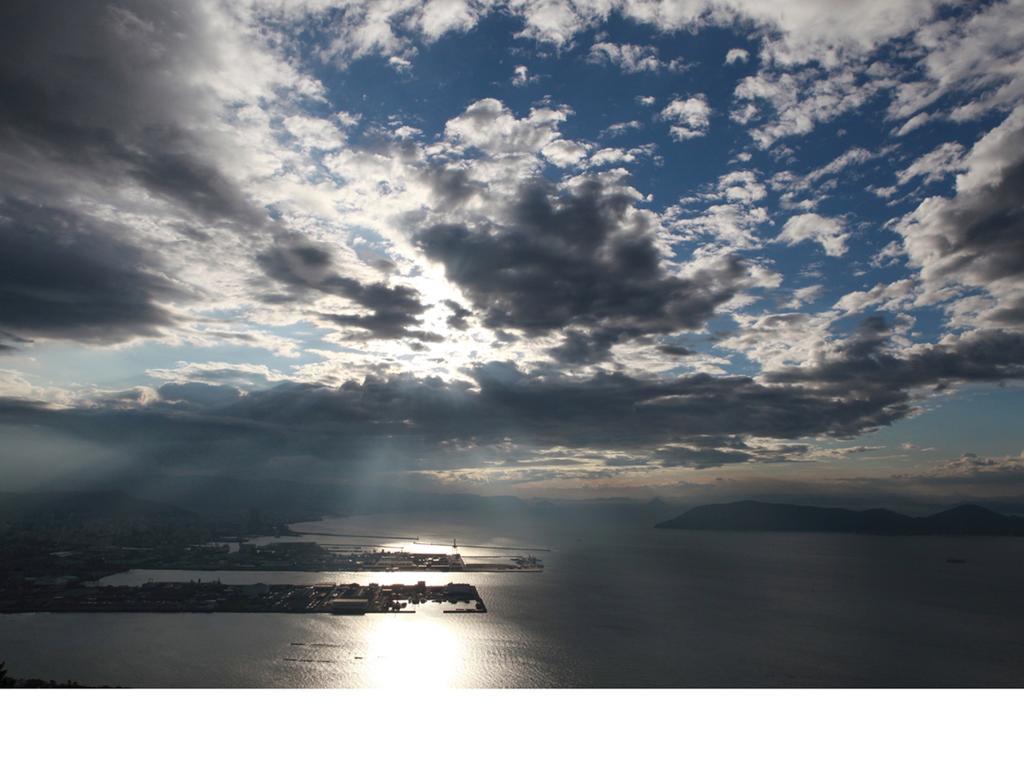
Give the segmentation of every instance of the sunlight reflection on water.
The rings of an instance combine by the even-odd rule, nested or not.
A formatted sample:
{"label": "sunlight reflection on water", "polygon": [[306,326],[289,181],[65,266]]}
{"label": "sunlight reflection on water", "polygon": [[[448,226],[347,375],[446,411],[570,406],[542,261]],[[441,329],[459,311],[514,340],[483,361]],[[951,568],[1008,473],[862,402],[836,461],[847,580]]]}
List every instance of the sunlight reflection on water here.
{"label": "sunlight reflection on water", "polygon": [[418,616],[372,616],[373,625],[365,633],[366,649],[362,660],[366,667],[365,684],[376,688],[433,689],[450,687],[456,684],[461,665],[462,650],[458,627],[452,625],[452,617],[442,615],[440,609],[426,611],[421,608]]}
{"label": "sunlight reflection on water", "polygon": [[[522,530],[521,545],[543,546],[544,571],[529,573],[361,572],[357,573],[131,571],[106,578],[104,584],[142,584],[149,580],[219,579],[225,583],[357,583],[441,585],[464,580],[477,586],[489,612],[482,614],[443,614],[450,604],[413,605],[417,614],[338,616],[319,614],[21,614],[0,616],[0,652],[19,676],[77,680],[84,683],[128,686],[353,687],[401,688],[570,686],[931,685],[1021,684],[1024,679],[1024,614],[1019,610],[1024,573],[1024,538],[862,537],[822,534],[742,534],[617,528],[601,531],[557,528]],[[420,535],[420,546],[442,546],[458,535],[460,552],[474,556],[472,544],[507,546],[509,524],[431,524],[397,517],[321,521],[321,530],[379,535],[356,540],[377,547],[400,543],[409,532]],[[967,564],[950,566],[951,555]]]}

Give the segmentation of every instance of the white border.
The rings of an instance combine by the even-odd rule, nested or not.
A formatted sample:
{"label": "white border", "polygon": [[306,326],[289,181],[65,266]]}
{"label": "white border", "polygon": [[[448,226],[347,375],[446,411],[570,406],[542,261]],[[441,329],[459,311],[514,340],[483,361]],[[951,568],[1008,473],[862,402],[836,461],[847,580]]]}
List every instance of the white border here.
{"label": "white border", "polygon": [[1020,690],[759,691],[444,691],[437,693],[370,691],[108,691],[0,690],[5,766],[247,766],[308,767],[316,765],[424,766],[480,763],[484,766],[643,766],[660,765],[865,767],[886,766],[992,766],[1021,764],[1020,717],[1024,696]]}

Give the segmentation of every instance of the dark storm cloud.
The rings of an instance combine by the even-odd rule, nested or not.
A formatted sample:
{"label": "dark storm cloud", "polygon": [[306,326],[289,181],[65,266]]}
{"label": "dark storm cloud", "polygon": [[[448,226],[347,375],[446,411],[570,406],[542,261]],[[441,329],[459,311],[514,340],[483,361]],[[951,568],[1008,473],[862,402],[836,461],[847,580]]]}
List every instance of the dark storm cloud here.
{"label": "dark storm cloud", "polygon": [[448,324],[452,329],[466,331],[468,328],[467,318],[472,317],[472,312],[463,307],[455,301],[445,299],[444,304],[452,311],[448,318]]}
{"label": "dark storm cloud", "polygon": [[433,167],[424,172],[424,178],[438,202],[446,208],[463,204],[474,195],[482,192],[482,186],[471,179],[469,174],[464,168],[437,168]]}
{"label": "dark storm cloud", "polygon": [[25,338],[12,333],[0,330],[0,354],[17,351],[24,345],[31,343],[31,339]]}
{"label": "dark storm cloud", "polygon": [[663,354],[672,357],[685,357],[694,355],[694,351],[684,346],[676,344],[661,344],[656,346],[656,350]]}
{"label": "dark storm cloud", "polygon": [[167,462],[192,462],[201,444],[205,462],[257,462],[295,454],[341,462],[339,473],[357,465],[360,458],[382,451],[405,467],[431,468],[454,460],[472,462],[471,454],[511,443],[525,451],[554,448],[620,452],[650,451],[657,464],[703,468],[731,463],[783,461],[802,458],[808,449],[803,445],[759,441],[752,438],[792,441],[812,436],[850,437],[890,424],[914,412],[917,391],[963,382],[992,382],[1024,378],[1024,335],[1000,331],[968,334],[958,340],[904,352],[890,344],[890,329],[880,318],[870,317],[822,363],[770,374],[763,383],[746,376],[690,375],[649,380],[612,372],[574,378],[546,368],[528,373],[509,363],[489,363],[468,370],[472,381],[454,382],[409,376],[371,377],[336,388],[290,383],[243,394],[232,387],[188,384],[164,385],[155,402],[125,394],[92,406],[57,410],[25,401],[7,400],[0,409],[0,423],[49,427],[88,440],[122,445]]}
{"label": "dark storm cloud", "polygon": [[562,343],[550,349],[549,354],[557,362],[569,365],[587,365],[603,362],[611,358],[611,347],[627,334],[613,331],[597,331],[590,333],[585,333],[575,330],[570,330],[565,333]]}
{"label": "dark storm cloud", "polygon": [[[137,181],[152,193],[176,203],[203,220],[225,220],[250,225],[264,221],[267,217],[205,157],[209,150],[202,134],[190,125],[214,112],[210,93],[187,76],[212,59],[210,34],[194,4],[136,0],[115,4],[93,0],[35,3],[13,0],[4,4],[0,25],[0,153],[36,157],[40,163],[62,164],[69,175],[108,184],[120,179]],[[30,168],[16,180],[22,188],[32,182]]]}
{"label": "dark storm cloud", "polygon": [[754,457],[751,453],[744,451],[726,451],[710,448],[696,448],[685,446],[674,446],[658,450],[655,455],[662,465],[668,467],[683,467],[699,469],[713,468],[729,464],[750,462]]}
{"label": "dark storm cloud", "polygon": [[1024,377],[1024,334],[1000,330],[971,332],[955,340],[917,349],[907,355],[888,347],[889,330],[883,318],[877,316],[867,318],[852,336],[841,343],[832,358],[818,364],[766,374],[767,381],[783,384],[810,384],[823,391],[840,396],[882,401],[891,399],[895,392],[907,398],[909,390],[922,387],[938,387],[957,382],[994,382]]}
{"label": "dark storm cloud", "polygon": [[[322,313],[319,317],[340,326],[361,328],[369,332],[370,337],[381,339],[413,339],[419,342],[442,342],[445,337],[439,334],[415,329],[409,326],[417,322],[416,318],[399,312],[375,311],[367,315]],[[414,344],[413,347],[418,350],[424,350],[423,344]]]}
{"label": "dark storm cloud", "polygon": [[[993,281],[1011,277],[1024,277],[1024,147],[1021,148],[1022,156],[1016,159],[988,184],[973,193],[956,196],[943,210],[943,240],[940,244],[931,270],[939,277],[966,271],[982,281]],[[1024,129],[1020,141],[1024,146]]]}
{"label": "dark storm cloud", "polygon": [[155,302],[173,296],[160,256],[111,234],[111,227],[91,220],[73,193],[77,184],[118,194],[141,187],[151,196],[171,203],[186,220],[178,229],[198,241],[209,242],[209,235],[194,228],[197,223],[233,229],[243,237],[258,235],[273,237],[276,245],[256,258],[267,274],[290,290],[265,299],[291,304],[302,290],[319,290],[346,298],[369,310],[367,315],[335,315],[329,319],[388,339],[409,335],[424,341],[437,338],[419,331],[410,332],[424,308],[414,289],[363,283],[330,270],[328,253],[282,230],[223,171],[201,125],[219,119],[220,106],[207,83],[195,73],[217,72],[216,49],[200,7],[191,2],[170,4],[149,0],[112,4],[90,0],[48,3],[6,2],[0,12],[0,174],[7,193],[0,235],[5,261],[0,326],[8,332],[99,342],[119,341],[138,335],[152,335],[174,320]]}
{"label": "dark storm cloud", "polygon": [[237,226],[260,226],[269,223],[266,214],[252,203],[242,191],[212,164],[185,152],[156,152],[131,158],[129,172],[132,177],[143,184],[149,191],[186,207],[190,214],[209,222],[217,222]]}
{"label": "dark storm cloud", "polygon": [[920,269],[926,286],[938,289],[948,286],[982,288],[997,298],[997,307],[981,315],[982,324],[991,327],[1024,325],[1024,214],[1024,107],[1018,106],[1002,123],[981,139],[967,157],[967,172],[958,181],[956,194],[950,198],[933,197],[926,200],[912,213],[905,217],[896,227],[903,236],[910,263]]}
{"label": "dark storm cloud", "polygon": [[994,323],[1003,325],[1018,326],[1024,326],[1024,296],[1013,300],[1001,302],[998,308],[992,311],[989,316]]}
{"label": "dark storm cloud", "polygon": [[426,341],[440,341],[444,337],[415,329],[419,324],[419,317],[427,308],[420,300],[418,291],[407,286],[389,286],[382,283],[365,284],[337,273],[332,256],[325,247],[291,236],[278,238],[278,244],[257,255],[257,262],[268,276],[291,290],[292,295],[270,294],[263,297],[271,303],[285,303],[301,298],[310,292],[324,293],[347,299],[368,310],[368,314],[342,313],[319,313],[320,318],[341,326],[362,328],[376,338],[393,339],[406,337]]}
{"label": "dark storm cloud", "polygon": [[138,195],[138,189],[170,203],[188,219],[248,228],[261,226],[267,217],[213,163],[203,132],[197,128],[214,110],[208,87],[189,75],[210,62],[210,36],[194,4],[131,0],[114,4],[97,0],[33,3],[11,0],[0,8],[0,149],[2,284],[0,298],[0,324],[8,333],[106,343],[155,334],[175,321],[157,302],[186,296],[167,277],[161,254],[147,252],[131,232],[95,218],[92,212],[124,193]]}
{"label": "dark storm cloud", "polygon": [[788,444],[766,448],[762,447],[753,447],[740,440],[733,440],[728,446],[714,447],[698,443],[693,445],[670,446],[657,450],[654,455],[662,465],[668,467],[684,467],[696,469],[709,469],[726,465],[752,462],[761,463],[777,463],[798,460],[805,457],[809,450],[808,445],[798,444]]}
{"label": "dark storm cloud", "polygon": [[744,461],[781,461],[803,456],[803,445],[752,444],[751,437],[791,440],[812,436],[850,437],[891,423],[913,412],[915,389],[962,381],[993,381],[1024,377],[1024,336],[1005,333],[979,334],[951,345],[916,351],[904,359],[887,350],[888,328],[871,318],[830,362],[774,375],[766,384],[744,376],[689,375],[671,379],[642,379],[620,374],[600,373],[585,379],[547,371],[529,373],[502,362],[471,368],[472,382],[455,382],[399,376],[348,382],[337,388],[291,383],[242,394],[231,387],[164,386],[156,403],[119,396],[113,404],[53,411],[24,401],[7,401],[0,417],[5,423],[45,425],[90,440],[160,448],[163,458],[177,450],[186,462],[198,444],[215,454],[230,447],[231,460],[258,460],[295,454],[315,455],[326,460],[350,460],[383,449],[413,465],[428,466],[445,456],[450,446],[496,446],[507,442],[531,448],[559,448],[579,450],[656,450],[654,461],[673,466],[705,467]]}
{"label": "dark storm cloud", "polygon": [[171,403],[185,404],[192,408],[200,408],[232,405],[241,395],[240,391],[233,386],[213,384],[201,382],[184,382],[182,383],[167,383],[158,388],[158,393],[162,400]]}
{"label": "dark storm cloud", "polygon": [[[100,223],[90,224],[74,188],[83,187],[102,196],[137,195],[140,187],[148,196],[169,203],[172,213],[185,219],[176,229],[210,248],[210,237],[200,225],[232,229],[242,238],[271,238],[275,245],[255,257],[266,274],[288,290],[264,295],[265,301],[301,305],[304,292],[320,291],[346,298],[367,310],[367,314],[335,314],[329,320],[386,338],[413,337],[425,342],[438,338],[414,329],[425,308],[412,288],[363,283],[335,272],[326,251],[284,230],[229,177],[214,142],[218,133],[205,127],[223,122],[223,107],[211,81],[224,67],[207,9],[195,2],[165,3],[158,0],[128,0],[114,4],[97,0],[33,3],[15,1],[3,4],[0,18],[0,176],[8,197],[3,246],[20,251],[4,266],[6,307],[0,308],[4,328],[36,335],[103,342],[150,334],[173,321],[154,301],[169,294],[160,256],[103,236]],[[437,185],[457,197],[461,176],[456,172],[437,175]]]}
{"label": "dark storm cloud", "polygon": [[168,313],[157,302],[182,297],[185,293],[157,270],[144,253],[119,239],[116,233],[106,230],[70,212],[8,202],[0,204],[0,329],[0,342],[23,334],[30,337],[69,338],[84,341],[116,341],[139,335],[154,335],[172,320]]}
{"label": "dark storm cloud", "polygon": [[882,403],[865,404],[821,396],[808,387],[769,387],[743,376],[714,377],[702,374],[669,379],[639,379],[621,374],[599,374],[587,379],[547,376],[526,376],[507,366],[492,364],[476,370],[481,402],[493,415],[495,431],[515,429],[545,444],[603,447],[651,447],[680,441],[688,436],[738,434],[785,438],[824,433],[851,434],[889,422],[894,416]]}
{"label": "dark storm cloud", "polygon": [[620,190],[606,188],[600,181],[590,180],[572,191],[559,194],[546,184],[532,183],[523,187],[510,209],[505,223],[471,227],[465,224],[436,224],[419,231],[417,241],[427,257],[444,265],[448,279],[458,284],[482,314],[484,324],[493,329],[518,329],[534,336],[570,329],[574,331],[552,354],[563,362],[590,362],[605,359],[610,345],[635,336],[699,328],[721,304],[736,296],[747,276],[747,269],[739,259],[729,259],[684,279],[665,272],[652,221],[632,207],[632,198]]}

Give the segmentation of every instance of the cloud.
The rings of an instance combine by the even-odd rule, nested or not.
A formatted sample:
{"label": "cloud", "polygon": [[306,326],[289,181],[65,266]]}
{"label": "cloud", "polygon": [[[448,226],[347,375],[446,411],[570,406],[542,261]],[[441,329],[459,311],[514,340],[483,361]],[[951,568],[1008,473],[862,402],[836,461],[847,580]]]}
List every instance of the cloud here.
{"label": "cloud", "polygon": [[868,308],[877,307],[886,311],[897,311],[904,308],[915,296],[914,281],[910,279],[905,279],[886,284],[879,284],[866,291],[856,291],[845,294],[835,303],[834,308],[848,314],[858,313]]}
{"label": "cloud", "polygon": [[[55,338],[110,345],[145,338],[148,372],[135,388],[104,395],[89,385],[58,393],[17,372],[10,390],[50,404],[9,403],[6,416],[194,461],[187,446],[240,446],[239,459],[322,452],[345,463],[392,445],[404,468],[479,461],[512,434],[523,462],[535,451],[611,451],[628,442],[631,462],[693,467],[812,458],[795,440],[808,436],[861,434],[913,413],[926,393],[965,382],[999,382],[1019,377],[1024,280],[1021,275],[1022,220],[1019,3],[994,2],[935,15],[933,2],[821,4],[699,1],[694,3],[414,0],[212,3],[86,2],[10,5],[0,40],[0,351],[9,361],[28,344]],[[619,111],[538,101],[525,112],[490,97],[446,107],[442,115],[355,113],[311,77],[330,59],[343,68],[368,55],[367,68],[409,87],[427,44],[472,29],[488,14],[500,14],[520,35],[512,86],[532,82],[530,51],[544,57],[544,70],[585,57],[637,77],[679,68],[652,45],[614,45],[602,34],[580,36],[613,16],[646,33],[733,26],[746,42],[726,55],[727,65],[750,64],[726,109],[745,127],[713,155],[750,163],[755,145],[772,152],[735,172],[707,175],[703,156],[674,179],[643,177],[662,162],[656,145],[605,147],[578,131],[611,123],[601,137],[643,129],[632,94]],[[890,187],[862,186],[888,200],[863,209],[916,209],[891,221],[904,243],[866,242],[890,280],[828,286],[829,301],[815,312],[824,284],[807,285],[767,248],[782,209],[779,243],[817,243],[831,256],[846,254],[856,217],[812,213],[828,193],[839,208],[851,183],[897,152],[908,159]],[[894,147],[837,146],[821,124],[887,100],[897,136],[927,122],[977,120],[987,134],[970,149],[951,141],[922,154],[923,132]],[[712,109],[703,93],[667,98],[639,96],[678,141],[710,134]],[[956,190],[923,200],[897,189],[954,175]],[[942,337],[908,313],[938,304],[947,314]],[[896,330],[874,317],[849,336],[850,317],[869,310],[900,314]],[[253,364],[257,349],[292,360]]]}
{"label": "cloud", "polygon": [[671,228],[684,242],[706,241],[694,251],[698,255],[708,254],[724,255],[739,250],[754,249],[763,243],[758,231],[771,220],[764,208],[751,206],[740,203],[713,204],[694,214],[675,206],[665,213]]}
{"label": "cloud", "polygon": [[514,72],[512,80],[512,85],[516,87],[524,87],[529,84],[539,80],[539,76],[530,76],[527,65],[518,65],[514,67]]}
{"label": "cloud", "polygon": [[22,336],[71,339],[96,343],[113,343],[139,336],[155,336],[174,323],[173,314],[164,303],[184,297],[188,290],[160,272],[159,262],[132,244],[129,233],[114,227],[102,227],[69,211],[8,201],[0,206],[0,338],[24,343]]}
{"label": "cloud", "polygon": [[765,186],[759,180],[756,172],[743,170],[730,172],[720,177],[717,183],[718,189],[724,199],[733,202],[739,202],[749,204],[762,200],[767,194]]}
{"label": "cloud", "polygon": [[854,64],[822,72],[817,66],[794,71],[766,69],[745,78],[734,89],[735,104],[730,117],[737,123],[750,126],[750,134],[762,149],[767,149],[781,139],[809,134],[818,124],[828,122],[843,114],[856,110],[863,106],[883,88],[889,85],[887,80],[873,77]]}
{"label": "cloud", "polygon": [[681,345],[675,344],[659,344],[656,348],[658,352],[671,357],[687,357],[694,354],[693,350]]}
{"label": "cloud", "polygon": [[956,382],[995,382],[1021,378],[1024,374],[1024,334],[1005,331],[975,331],[932,344],[921,344],[908,349],[890,346],[891,329],[881,316],[868,316],[852,336],[833,345],[815,364],[769,372],[764,376],[767,382],[794,384],[811,384],[821,393],[830,393],[859,400],[863,405],[905,415],[910,412],[911,392],[917,389],[943,387]]}
{"label": "cloud", "polygon": [[997,457],[986,457],[971,453],[965,453],[957,458],[943,463],[925,474],[929,478],[940,481],[945,481],[969,479],[978,482],[1002,483],[1008,481],[1018,482],[1024,478],[1024,451],[1023,454]]}
{"label": "cloud", "polygon": [[733,48],[728,51],[725,58],[725,65],[732,65],[738,63],[746,63],[749,59],[750,54],[747,50],[739,48]]}
{"label": "cloud", "polygon": [[[318,98],[317,84],[270,54],[244,23],[230,23],[228,9],[187,2],[174,6],[148,0],[127,0],[123,3],[57,2],[41,7],[15,1],[0,27],[0,178],[6,324],[34,336],[106,343],[171,333],[197,304],[213,304],[202,279],[218,269],[246,271],[243,241],[271,225],[265,210],[253,197],[243,178],[266,164],[264,135],[251,130],[243,115],[268,108],[298,94]],[[205,255],[212,233],[226,234],[215,267]]]}
{"label": "cloud", "polygon": [[677,59],[666,61],[659,59],[657,49],[652,45],[616,44],[605,40],[592,45],[586,60],[595,64],[611,64],[618,67],[627,74],[634,74],[642,72],[657,72],[663,69],[670,71],[678,71],[681,67],[681,62]]}
{"label": "cloud", "polygon": [[[605,350],[615,339],[698,327],[750,281],[746,267],[735,257],[697,265],[687,277],[675,276],[666,269],[667,253],[658,236],[655,218],[634,206],[632,196],[592,178],[561,195],[541,183],[525,185],[499,220],[475,226],[464,224],[437,224],[421,230],[416,238],[426,257],[444,265],[448,279],[458,285],[482,316],[485,326],[496,329],[518,329],[535,336],[574,328],[568,340],[574,350],[586,342],[592,350]],[[562,359],[583,359],[563,346]]]}
{"label": "cloud", "polygon": [[[915,391],[958,382],[993,382],[1024,377],[1024,335],[1001,332],[980,332],[939,344],[899,350],[888,347],[889,328],[877,318],[868,318],[853,337],[836,345],[817,362],[773,371],[761,383],[749,377],[699,374],[651,379],[606,372],[580,378],[542,370],[529,372],[503,362],[468,368],[468,382],[401,376],[350,381],[337,388],[290,383],[242,394],[223,388],[178,385],[157,391],[158,397],[108,400],[58,410],[19,399],[0,402],[0,422],[10,426],[38,425],[174,462],[260,462],[272,457],[313,454],[341,463],[339,472],[358,467],[360,458],[385,450],[404,466],[452,460],[449,451],[455,445],[485,447],[510,440],[530,451],[558,447],[575,450],[666,450],[663,460],[690,465],[743,458],[760,461],[792,458],[804,452],[803,448],[760,443],[756,439],[790,440],[813,436],[850,437],[891,423],[913,412]],[[473,461],[471,449],[454,458],[464,466]],[[694,454],[709,447],[720,453]]]}
{"label": "cloud", "polygon": [[779,172],[772,179],[772,186],[776,189],[807,191],[818,187],[822,181],[841,173],[852,167],[865,164],[878,157],[877,154],[861,147],[852,147],[836,157],[832,161],[809,172],[802,176],[786,171]]}
{"label": "cloud", "polygon": [[369,478],[376,460],[385,455],[389,471],[446,469],[477,466],[499,446],[515,445],[520,456],[542,460],[545,451],[557,448],[564,459],[582,451],[653,452],[658,465],[702,468],[732,463],[813,459],[808,446],[791,441],[816,436],[850,437],[877,429],[912,414],[920,391],[963,382],[997,382],[1024,377],[1024,335],[998,331],[979,332],[909,349],[892,346],[890,328],[878,317],[867,318],[852,337],[834,344],[812,361],[771,371],[760,381],[751,377],[698,374],[655,378],[600,372],[587,376],[571,376],[542,367],[531,371],[496,361],[468,367],[463,381],[401,375],[350,380],[337,387],[289,382],[244,393],[213,378],[204,383],[178,379],[146,392],[112,393],[60,408],[17,398],[0,399],[0,424],[9,427],[39,427],[132,454],[137,468],[259,473],[281,461],[317,455],[332,478]]}
{"label": "cloud", "polygon": [[468,329],[468,324],[467,319],[472,317],[473,313],[460,305],[459,303],[451,300],[447,300],[443,303],[452,311],[448,318],[448,327],[458,330],[464,331]]}
{"label": "cloud", "polygon": [[394,65],[396,59],[404,68],[412,65],[407,59],[415,53],[414,39],[418,38],[429,44],[450,33],[468,31],[476,25],[484,9],[481,4],[472,0],[434,0],[424,3],[407,0],[358,0],[344,3],[298,3],[278,9],[275,3],[262,3],[267,11],[303,16],[330,10],[329,40],[324,53],[343,69],[355,60],[372,55],[385,57]]}
{"label": "cloud", "polygon": [[[408,0],[353,0],[343,4],[332,28],[330,52],[343,65],[366,55],[390,55],[415,48],[418,41],[429,43],[447,34],[472,29],[487,13],[504,13],[520,22],[519,36],[561,49],[571,44],[578,35],[606,21],[613,14],[661,32],[675,32],[707,25],[727,27],[739,22],[765,38],[764,58],[787,67],[815,60],[831,65],[840,55],[864,55],[889,40],[909,34],[931,18],[939,4],[938,0],[919,0],[881,5],[875,0],[854,0],[840,4],[824,4],[811,0],[794,0],[783,5],[751,0],[699,0],[687,3],[609,0],[598,2],[576,2],[572,0],[507,0],[503,2],[479,2],[475,0],[438,0],[425,4]],[[292,15],[321,9],[322,3],[305,2],[288,9]],[[264,3],[269,8],[277,8],[277,3]]]}
{"label": "cloud", "polygon": [[899,137],[905,136],[920,127],[930,122],[935,119],[935,115],[925,112],[920,112],[904,122],[899,128],[894,131],[894,134]]}
{"label": "cloud", "polygon": [[733,318],[740,327],[717,340],[716,346],[722,349],[739,352],[764,371],[784,370],[791,365],[804,366],[812,363],[827,350],[831,341],[830,327],[836,316],[830,312],[812,313],[811,312],[766,312],[759,314],[736,314]]}
{"label": "cloud", "polygon": [[519,119],[498,99],[486,98],[470,104],[463,113],[447,122],[445,126],[445,135],[461,146],[483,150],[492,155],[499,156],[522,154],[533,155],[561,138],[557,126],[568,118],[567,110],[544,107],[532,109],[527,117]]}
{"label": "cloud", "polygon": [[183,385],[191,382],[229,387],[236,392],[265,389],[278,383],[289,380],[287,376],[265,365],[248,363],[232,363],[220,361],[212,361],[200,363],[182,363],[172,368],[153,368],[146,371],[146,376],[159,381],[165,381]]}
{"label": "cloud", "polygon": [[613,137],[621,135],[630,130],[637,130],[642,128],[642,123],[636,119],[629,121],[619,122],[610,125],[599,134],[602,138],[608,136]]}
{"label": "cloud", "polygon": [[657,150],[656,145],[650,144],[626,149],[620,148],[606,148],[596,151],[590,158],[588,164],[591,168],[609,165],[619,165],[638,162],[642,158],[653,156]]}
{"label": "cloud", "polygon": [[964,147],[957,142],[947,142],[918,158],[907,167],[897,172],[897,183],[902,186],[914,179],[923,176],[925,183],[937,181],[948,175],[963,169],[963,159]]}
{"label": "cloud", "polygon": [[561,168],[573,167],[581,164],[586,158],[590,147],[585,143],[562,139],[550,142],[541,151],[542,156],[552,164]]}
{"label": "cloud", "polygon": [[814,213],[806,213],[794,216],[787,220],[778,238],[779,241],[792,245],[809,240],[819,243],[827,255],[835,257],[841,256],[847,251],[846,241],[848,236],[842,219],[834,217],[827,217]]}
{"label": "cloud", "polygon": [[929,197],[897,223],[896,229],[903,237],[909,264],[919,272],[928,296],[935,297],[949,296],[944,291],[983,291],[994,299],[994,304],[978,308],[970,322],[980,326],[998,327],[1024,325],[1024,198],[1024,107],[1017,107],[1005,120],[982,137],[963,159],[963,173],[957,177],[954,197]]}
{"label": "cloud", "polygon": [[661,111],[659,115],[661,119],[673,123],[669,130],[674,140],[680,141],[705,135],[710,125],[711,109],[704,94],[697,94],[687,98],[676,98],[669,102]]}
{"label": "cloud", "polygon": [[312,291],[347,299],[370,312],[366,314],[335,312],[320,312],[320,318],[337,325],[360,327],[381,339],[414,338],[423,341],[437,341],[442,337],[411,329],[419,324],[418,316],[427,308],[420,302],[418,290],[403,285],[391,286],[381,283],[363,284],[359,280],[336,273],[331,253],[322,246],[297,238],[282,238],[279,243],[258,255],[257,260],[268,275],[291,291],[290,298],[273,293],[264,298],[273,304],[301,299]]}
{"label": "cloud", "polygon": [[[51,164],[64,165],[72,182],[86,175],[99,182],[135,183],[202,219],[242,221],[251,224],[265,217],[216,163],[216,147],[202,128],[218,119],[222,104],[216,91],[230,87],[225,81],[235,73],[222,68],[204,87],[196,87],[196,76],[212,65],[215,47],[209,36],[214,33],[196,8],[186,3],[179,12],[159,2],[137,1],[114,7],[72,2],[61,3],[60,12],[26,7],[8,17],[0,43],[0,69],[4,76],[5,104],[0,120],[4,124],[3,155],[33,154]],[[257,48],[246,63],[253,67],[248,88],[257,93],[264,87],[284,86],[294,75],[269,71]],[[23,190],[37,180],[23,162],[6,163],[9,189]],[[81,61],[90,61],[91,70],[83,71]]]}
{"label": "cloud", "polygon": [[[1024,31],[1024,9],[1019,1],[976,4],[962,17],[946,17],[935,19],[915,30],[914,44],[923,55],[918,68],[924,77],[910,79],[898,85],[889,108],[889,117],[906,121],[896,133],[902,136],[932,120],[944,118],[959,122],[974,120],[993,110],[1013,107],[1024,95],[1024,47],[1020,44]],[[954,107],[943,104],[943,99],[954,99]]]}
{"label": "cloud", "polygon": [[809,459],[810,449],[807,444],[787,444],[772,440],[756,439],[748,441],[734,435],[726,436],[699,436],[687,444],[670,445],[655,451],[655,458],[665,467],[684,467],[696,469],[709,469],[733,464],[750,463],[778,463],[796,460],[801,461]]}
{"label": "cloud", "polygon": [[792,298],[784,305],[786,308],[797,309],[806,304],[813,302],[819,298],[824,294],[825,290],[824,285],[811,285],[797,289],[792,292]]}

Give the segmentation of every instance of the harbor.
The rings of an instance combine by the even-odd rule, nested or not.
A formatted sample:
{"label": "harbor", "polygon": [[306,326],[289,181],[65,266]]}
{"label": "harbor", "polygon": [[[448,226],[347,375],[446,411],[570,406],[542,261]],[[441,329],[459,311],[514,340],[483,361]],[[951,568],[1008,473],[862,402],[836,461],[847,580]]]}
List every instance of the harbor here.
{"label": "harbor", "polygon": [[239,570],[262,571],[376,571],[507,572],[511,571],[534,572],[543,570],[543,562],[533,554],[524,554],[522,549],[506,548],[519,554],[476,556],[464,557],[459,551],[457,542],[453,540],[450,551],[428,552],[360,545],[326,545],[313,541],[277,541],[258,543],[243,542],[234,548],[226,544],[202,545],[181,549],[167,555],[147,558],[144,568],[224,571]]}
{"label": "harbor", "polygon": [[442,586],[429,586],[425,583],[381,585],[337,584],[296,585],[288,584],[223,584],[218,581],[191,581],[187,582],[152,582],[137,586],[96,586],[52,587],[29,585],[0,593],[0,613],[207,613],[224,612],[247,613],[321,613],[346,616],[374,613],[415,613],[416,606],[428,603],[447,604],[446,613],[486,613],[487,609],[476,587],[466,583],[449,583]]}

